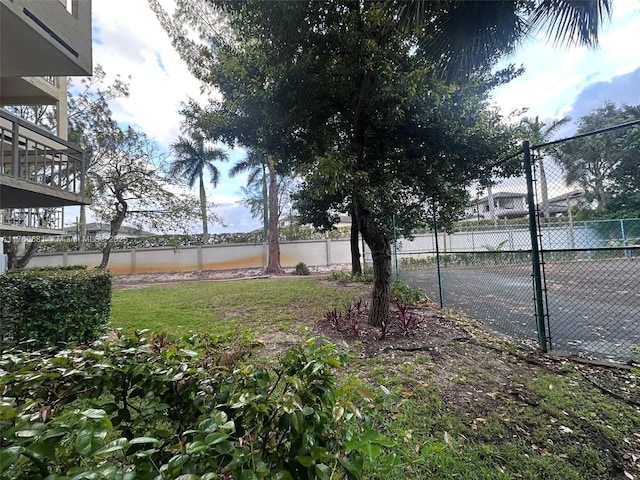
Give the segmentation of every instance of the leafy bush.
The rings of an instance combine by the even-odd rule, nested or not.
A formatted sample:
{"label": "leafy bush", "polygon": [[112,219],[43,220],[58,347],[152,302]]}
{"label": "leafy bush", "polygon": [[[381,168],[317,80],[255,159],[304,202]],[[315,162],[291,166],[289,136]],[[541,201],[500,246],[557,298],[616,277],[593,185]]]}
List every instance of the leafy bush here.
{"label": "leafy bush", "polygon": [[105,330],[109,319],[111,296],[111,276],[107,271],[95,270],[88,271],[81,267],[14,270],[11,274],[0,276],[0,347],[4,348],[26,342],[22,348],[34,349],[70,342],[88,342],[99,338]]}
{"label": "leafy bush", "polygon": [[30,267],[22,269],[15,269],[9,270],[5,273],[12,274],[24,274],[24,272],[42,272],[63,271],[86,270],[88,266],[84,265],[70,265],[66,266],[52,266]]}
{"label": "leafy bush", "polygon": [[[54,355],[11,353],[0,357],[0,470],[6,478],[196,479],[238,478],[301,479],[359,478],[366,464],[383,459],[382,448],[391,444],[369,426],[368,416],[354,403],[359,394],[368,405],[372,400],[372,393],[352,385],[336,389],[333,368],[341,366],[344,360],[329,343],[310,338],[305,345],[288,351],[276,365],[254,365],[238,361],[252,351],[251,341],[238,341],[230,353],[219,339],[195,336],[176,342],[165,337],[140,333],[94,344],[91,348],[65,350]],[[391,455],[388,459],[389,469],[398,461]]]}
{"label": "leafy bush", "polygon": [[356,282],[371,283],[373,280],[373,275],[371,274],[353,275],[349,273],[341,271],[332,271],[329,276],[329,280],[334,281],[342,282],[343,283]]}
{"label": "leafy bush", "polygon": [[417,289],[408,285],[403,282],[399,281],[394,281],[392,285],[392,296],[396,299],[402,302],[407,303],[417,303],[427,301],[428,299],[424,293]]}
{"label": "leafy bush", "polygon": [[310,275],[310,273],[309,269],[305,263],[303,262],[299,262],[295,267],[294,274],[303,276]]}

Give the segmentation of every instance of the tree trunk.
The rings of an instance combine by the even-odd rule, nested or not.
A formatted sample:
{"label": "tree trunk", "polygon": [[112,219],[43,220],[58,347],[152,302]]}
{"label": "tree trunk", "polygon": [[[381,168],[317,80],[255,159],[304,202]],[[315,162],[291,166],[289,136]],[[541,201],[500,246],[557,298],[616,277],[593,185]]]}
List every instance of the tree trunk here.
{"label": "tree trunk", "polygon": [[18,257],[18,252],[15,243],[9,239],[8,241],[4,241],[4,251],[7,256],[7,270],[25,268],[33,257],[37,252],[41,242],[37,240],[32,241],[22,257]]}
{"label": "tree trunk", "polygon": [[269,224],[269,197],[267,177],[266,165],[263,160],[262,167],[262,175],[263,215],[263,240],[266,240],[268,238]]}
{"label": "tree trunk", "polygon": [[203,230],[202,239],[202,243],[207,246],[209,237],[208,232],[208,226],[207,207],[206,194],[203,175],[200,171],[199,183],[200,193],[200,198],[201,214]]}
{"label": "tree trunk", "polygon": [[362,268],[360,259],[359,238],[359,230],[357,220],[357,216],[353,207],[352,207],[350,212],[351,216],[350,244],[351,252],[351,259],[352,267],[351,274],[355,276],[362,274]]}
{"label": "tree trunk", "polygon": [[356,204],[359,229],[366,243],[369,247],[372,255],[374,278],[371,306],[368,319],[368,323],[373,326],[379,327],[388,321],[391,298],[392,259],[391,250],[391,243],[384,233],[371,217],[368,211]]}
{"label": "tree trunk", "polygon": [[268,250],[268,264],[265,273],[277,275],[282,275],[284,272],[280,264],[280,251],[278,233],[278,187],[277,178],[274,161],[272,155],[267,155],[267,164],[269,172],[269,220],[268,241],[269,245]]}
{"label": "tree trunk", "polygon": [[114,237],[110,236],[105,245],[102,249],[102,259],[100,264],[95,268],[101,269],[105,269],[108,264],[110,253],[114,245],[115,241]]}
{"label": "tree trunk", "polygon": [[539,159],[539,167],[540,181],[542,201],[542,206],[544,219],[547,220],[550,218],[550,213],[548,195],[548,189],[545,169],[543,160],[542,155]]}
{"label": "tree trunk", "polygon": [[95,268],[104,269],[107,267],[111,251],[115,243],[115,239],[120,229],[127,214],[128,205],[124,200],[121,193],[116,193],[116,197],[121,207],[117,209],[116,216],[110,222],[110,236],[102,250],[102,259],[100,264]]}
{"label": "tree trunk", "polygon": [[494,225],[497,225],[497,217],[496,215],[494,199],[492,189],[492,185],[490,184],[488,185],[487,186],[487,195],[488,205],[490,216],[491,219]]}
{"label": "tree trunk", "polygon": [[87,227],[86,222],[86,208],[85,204],[80,206],[79,233],[79,251],[85,251],[86,247],[86,234],[87,236],[86,227]]}

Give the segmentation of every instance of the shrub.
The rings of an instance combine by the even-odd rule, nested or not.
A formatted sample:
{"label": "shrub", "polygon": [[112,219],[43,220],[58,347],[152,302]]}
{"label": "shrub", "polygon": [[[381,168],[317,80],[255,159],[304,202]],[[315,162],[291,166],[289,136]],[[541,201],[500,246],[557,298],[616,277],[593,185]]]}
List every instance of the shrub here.
{"label": "shrub", "polygon": [[[367,405],[374,399],[370,392],[352,385],[337,389],[333,372],[344,360],[329,343],[313,339],[287,353],[274,365],[241,363],[223,364],[221,354],[225,348],[219,339],[195,336],[178,341],[142,333],[100,342],[88,349],[74,348],[54,355],[16,354],[0,356],[0,465],[5,479],[25,478],[186,479],[240,478],[301,479],[359,478],[365,465],[380,457],[388,442],[369,426],[370,416],[354,405],[358,394]],[[254,344],[240,343],[246,356]]]}
{"label": "shrub", "polygon": [[310,273],[309,269],[305,263],[303,262],[299,262],[295,267],[294,274],[296,275],[300,275],[304,276],[306,275],[310,275]]}
{"label": "shrub", "polygon": [[403,282],[399,281],[394,281],[392,285],[392,295],[395,299],[399,300],[404,303],[417,303],[422,302],[428,300],[425,294],[415,288],[408,285]]}
{"label": "shrub", "polygon": [[71,342],[88,342],[99,338],[106,328],[109,318],[111,295],[111,276],[108,272],[99,270],[87,270],[80,267],[75,268],[33,269],[17,270],[8,275],[0,276],[0,330],[2,336],[0,346],[4,348],[26,342],[21,348],[35,349]]}
{"label": "shrub", "polygon": [[341,271],[332,271],[329,276],[329,280],[334,281],[342,282],[343,283],[356,282],[371,283],[373,280],[373,275],[368,273],[363,274],[359,275],[353,275],[349,273]]}

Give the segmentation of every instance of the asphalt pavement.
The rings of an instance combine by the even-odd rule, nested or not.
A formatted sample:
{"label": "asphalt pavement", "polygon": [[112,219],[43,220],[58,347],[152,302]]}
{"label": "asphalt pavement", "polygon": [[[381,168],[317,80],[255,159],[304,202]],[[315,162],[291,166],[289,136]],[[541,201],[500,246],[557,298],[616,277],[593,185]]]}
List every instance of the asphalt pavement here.
{"label": "asphalt pavement", "polygon": [[[631,360],[640,361],[640,258],[626,259],[555,261],[548,255],[544,265],[548,319],[551,352],[609,359],[625,362]],[[530,264],[504,264],[479,267],[441,267],[444,307],[461,311],[484,324],[487,329],[521,339],[537,342],[537,335],[533,284]],[[400,271],[401,280],[423,291],[435,302],[439,299],[437,272],[433,267],[423,270]]]}

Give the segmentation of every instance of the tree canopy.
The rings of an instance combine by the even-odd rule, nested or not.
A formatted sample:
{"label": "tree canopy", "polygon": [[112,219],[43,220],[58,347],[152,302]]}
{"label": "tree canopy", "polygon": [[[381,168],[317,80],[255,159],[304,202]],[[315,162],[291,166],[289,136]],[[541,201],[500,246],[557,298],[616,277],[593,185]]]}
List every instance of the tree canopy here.
{"label": "tree canopy", "polygon": [[[640,184],[639,127],[626,128],[594,135],[564,143],[556,151],[555,155],[564,173],[566,184],[578,186],[584,190],[587,203],[595,205],[595,210],[599,215],[618,216],[637,216],[640,211]],[[623,124],[640,118],[640,106],[617,106],[611,102],[606,102],[603,106],[580,118],[577,131],[578,135]]]}
{"label": "tree canopy", "polygon": [[[353,208],[353,218],[373,255],[374,285],[370,322],[378,325],[386,321],[390,298],[391,263],[390,232],[394,216],[405,233],[431,220],[433,207],[438,210],[441,224],[451,223],[466,204],[466,183],[490,163],[511,149],[511,138],[498,113],[488,105],[487,91],[518,74],[513,67],[491,74],[494,62],[537,22],[534,17],[561,19],[550,30],[573,32],[573,26],[583,24],[593,13],[565,1],[554,2],[553,8],[545,2],[481,2],[309,1],[283,2],[233,1],[220,0],[206,3],[221,28],[207,38],[200,56],[209,69],[200,78],[220,90],[221,98],[204,109],[192,105],[193,118],[213,137],[240,142],[279,160],[275,166],[309,179],[321,176],[326,195],[343,195]],[[591,23],[574,38],[590,39],[593,32]],[[465,37],[462,48],[442,41]],[[502,14],[511,11],[505,27]],[[523,16],[531,14],[535,16],[527,23]],[[608,8],[608,0],[595,2]],[[182,0],[183,6],[194,1]]]}

